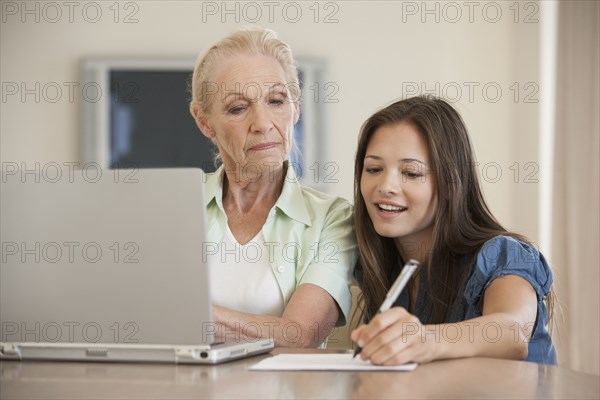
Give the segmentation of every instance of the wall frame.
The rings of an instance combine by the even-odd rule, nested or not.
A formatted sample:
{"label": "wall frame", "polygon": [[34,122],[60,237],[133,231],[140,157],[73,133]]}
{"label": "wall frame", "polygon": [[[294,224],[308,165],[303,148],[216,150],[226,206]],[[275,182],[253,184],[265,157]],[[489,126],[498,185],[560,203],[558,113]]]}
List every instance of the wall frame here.
{"label": "wall frame", "polygon": [[[80,149],[82,162],[99,164],[103,168],[140,168],[199,167],[210,173],[215,167],[212,161],[214,150],[211,143],[200,133],[188,111],[189,95],[188,87],[196,58],[191,57],[145,57],[141,58],[125,57],[95,57],[82,60],[80,70],[85,95],[82,100]],[[326,73],[326,62],[318,59],[298,59],[297,63],[301,85],[301,116],[294,133],[300,154],[293,154],[292,162],[303,183],[315,187],[319,186],[319,179],[314,179],[314,170],[322,168],[328,148],[326,118],[318,91],[325,81]]]}

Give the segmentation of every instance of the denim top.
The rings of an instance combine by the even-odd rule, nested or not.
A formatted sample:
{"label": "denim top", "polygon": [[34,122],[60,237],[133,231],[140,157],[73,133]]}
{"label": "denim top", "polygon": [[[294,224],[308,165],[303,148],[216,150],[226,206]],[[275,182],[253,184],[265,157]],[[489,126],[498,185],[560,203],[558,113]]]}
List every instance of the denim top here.
{"label": "denim top", "polygon": [[[464,288],[463,296],[458,298],[449,311],[447,323],[459,322],[482,316],[484,290],[491,284],[494,279],[507,275],[517,275],[528,281],[536,292],[537,298],[537,314],[532,335],[528,344],[528,354],[526,361],[548,364],[556,364],[556,352],[548,328],[548,311],[544,301],[545,297],[549,294],[552,283],[552,273],[543,255],[533,247],[519,240],[506,236],[496,236],[485,243],[479,251]],[[425,308],[425,294],[423,281],[421,279],[415,307],[411,312],[423,322]],[[408,309],[409,303],[409,292],[405,289],[393,305]],[[494,326],[489,326],[482,331],[490,340],[494,340],[500,333]],[[354,273],[360,286],[362,282],[362,267],[358,264]],[[399,264],[392,277],[394,280],[403,267]],[[469,267],[467,257],[460,267]],[[455,335],[455,331],[449,329],[447,334],[452,333],[452,340]],[[517,326],[510,333],[516,333]]]}

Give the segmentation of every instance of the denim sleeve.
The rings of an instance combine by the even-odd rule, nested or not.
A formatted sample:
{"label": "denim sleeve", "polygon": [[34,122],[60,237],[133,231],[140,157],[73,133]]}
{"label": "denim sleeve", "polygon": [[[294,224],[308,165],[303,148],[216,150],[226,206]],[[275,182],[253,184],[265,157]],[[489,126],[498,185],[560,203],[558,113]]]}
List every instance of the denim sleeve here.
{"label": "denim sleeve", "polygon": [[514,275],[519,276],[528,281],[534,289],[539,302],[549,294],[552,283],[552,273],[543,255],[533,247],[516,239],[506,236],[497,236],[484,244],[477,256],[474,268],[465,288],[465,299],[469,305],[475,306],[479,304],[485,290],[494,279],[507,275]]}

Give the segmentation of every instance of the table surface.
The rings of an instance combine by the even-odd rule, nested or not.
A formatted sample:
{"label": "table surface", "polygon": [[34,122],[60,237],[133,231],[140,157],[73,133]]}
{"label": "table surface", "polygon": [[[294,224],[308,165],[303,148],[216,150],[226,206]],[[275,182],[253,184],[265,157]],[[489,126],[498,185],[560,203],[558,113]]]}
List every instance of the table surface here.
{"label": "table surface", "polygon": [[[272,399],[301,398],[306,399],[391,398],[395,399],[410,398],[520,398],[600,399],[600,377],[553,366],[524,362],[484,358],[474,358],[439,361],[420,365],[412,372],[283,371],[248,371],[249,367],[268,355],[264,355],[213,366],[152,364],[0,361],[0,399],[106,399],[151,398]],[[299,350],[277,349],[272,354],[295,352],[310,353],[320,350]]]}

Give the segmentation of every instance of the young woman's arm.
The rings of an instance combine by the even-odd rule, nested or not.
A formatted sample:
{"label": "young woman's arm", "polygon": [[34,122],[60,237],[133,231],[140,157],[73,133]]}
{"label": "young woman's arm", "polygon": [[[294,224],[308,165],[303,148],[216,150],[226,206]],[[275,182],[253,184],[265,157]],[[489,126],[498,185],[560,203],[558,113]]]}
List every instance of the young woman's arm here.
{"label": "young woman's arm", "polygon": [[362,348],[361,357],[374,363],[387,365],[414,362],[421,363],[439,359],[479,356],[500,358],[525,359],[528,353],[528,342],[532,334],[537,312],[537,301],[536,292],[527,280],[515,275],[505,275],[493,280],[484,292],[482,316],[458,323],[431,325],[422,325],[415,316],[407,312],[404,308],[396,307],[374,317],[369,324],[360,327],[352,332],[352,339]]}

